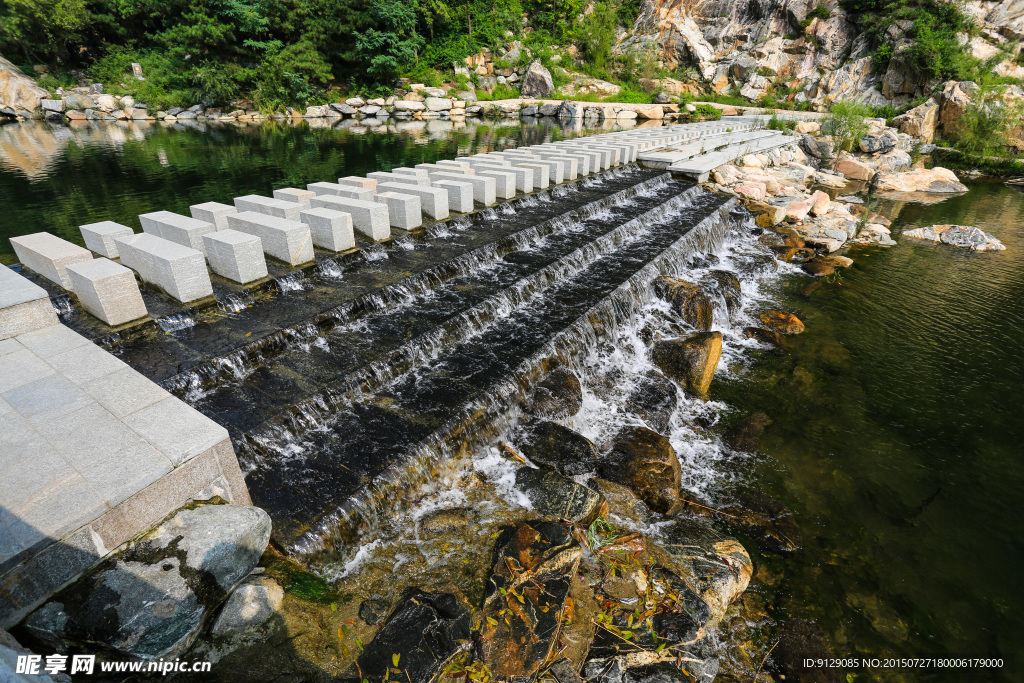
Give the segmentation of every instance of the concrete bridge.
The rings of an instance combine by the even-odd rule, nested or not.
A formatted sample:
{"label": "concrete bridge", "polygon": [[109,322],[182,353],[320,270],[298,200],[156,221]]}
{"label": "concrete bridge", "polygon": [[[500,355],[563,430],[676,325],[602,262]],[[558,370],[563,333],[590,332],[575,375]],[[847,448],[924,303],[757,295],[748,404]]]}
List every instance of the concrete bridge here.
{"label": "concrete bridge", "polygon": [[[143,232],[109,221],[81,226],[84,248],[45,232],[11,239],[22,268],[0,268],[0,456],[5,474],[0,484],[0,627],[8,627],[91,566],[189,501],[217,496],[247,505],[254,485],[257,504],[273,507],[273,482],[251,451],[255,432],[277,429],[305,405],[342,405],[345,387],[367,386],[394,368],[406,368],[426,338],[458,342],[467,316],[480,316],[526,291],[541,292],[574,274],[590,285],[565,293],[566,316],[587,310],[612,293],[601,289],[644,275],[682,234],[669,225],[651,236],[647,251],[623,252],[623,237],[692,201],[694,226],[720,208],[725,198],[696,198],[691,186],[656,170],[701,182],[716,167],[747,154],[773,152],[797,140],[763,128],[765,117],[729,117],[721,121],[639,129],[483,154],[275,190],[272,196],[252,195],[192,205],[189,217],[161,210],[140,216]],[[411,293],[442,289],[480,263],[498,263],[513,247],[555,234],[563,250],[511,265],[506,284],[474,282],[458,291],[478,291],[432,313],[420,309],[410,315],[394,303]],[[289,350],[368,312],[386,314],[379,337],[342,337],[348,364],[287,365]],[[309,495],[302,510],[291,499],[272,511],[279,544],[298,548],[337,499]],[[219,372],[244,378],[217,394]],[[185,401],[193,390],[214,394],[197,408]],[[616,269],[601,271],[595,259],[618,253]],[[569,221],[582,221],[590,232],[574,236],[563,229]],[[244,445],[248,487],[234,449]],[[380,476],[385,463],[367,469],[360,480]],[[572,318],[551,318],[552,335]],[[390,335],[388,325],[400,325],[406,337]],[[344,446],[372,451],[371,443]]]}

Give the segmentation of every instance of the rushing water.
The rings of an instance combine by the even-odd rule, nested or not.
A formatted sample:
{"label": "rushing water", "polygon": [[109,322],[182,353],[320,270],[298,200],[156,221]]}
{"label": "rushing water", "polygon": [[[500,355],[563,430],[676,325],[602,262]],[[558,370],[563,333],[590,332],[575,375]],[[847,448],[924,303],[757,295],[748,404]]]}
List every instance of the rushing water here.
{"label": "rushing water", "polygon": [[[758,558],[786,578],[775,587],[786,619],[816,621],[837,657],[997,657],[1005,660],[1002,670],[890,670],[840,669],[869,681],[1019,681],[1024,670],[1024,601],[1020,587],[1024,524],[1017,508],[1024,494],[1024,363],[1020,361],[1024,323],[1024,194],[998,184],[978,184],[966,195],[935,204],[881,207],[899,215],[892,226],[897,248],[853,250],[855,265],[843,275],[841,287],[830,283],[808,293],[806,276],[787,276],[778,291],[779,302],[805,320],[807,333],[789,340],[784,354],[765,353],[750,370],[720,378],[711,393],[743,415],[762,410],[773,420],[761,439],[762,455],[745,474],[749,485],[781,498],[793,510],[803,532],[804,551],[782,559]],[[898,236],[902,230],[939,223],[974,224],[1004,241],[1007,251],[976,253]]]}

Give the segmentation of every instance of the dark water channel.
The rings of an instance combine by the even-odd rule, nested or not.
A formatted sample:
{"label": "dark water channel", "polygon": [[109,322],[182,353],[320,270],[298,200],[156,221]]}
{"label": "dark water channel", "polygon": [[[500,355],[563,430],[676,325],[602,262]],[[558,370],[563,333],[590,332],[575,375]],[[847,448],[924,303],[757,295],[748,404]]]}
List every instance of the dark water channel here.
{"label": "dark water channel", "polygon": [[[751,371],[717,386],[715,397],[743,411],[763,410],[773,421],[760,441],[763,453],[749,474],[751,483],[784,500],[793,510],[804,532],[804,552],[783,559],[761,558],[785,577],[776,587],[786,620],[812,619],[821,628],[836,657],[1002,657],[1003,669],[839,669],[840,679],[892,681],[1024,681],[1024,598],[1021,588],[1024,523],[1018,507],[1024,497],[1024,367],[1021,357],[1024,322],[1024,193],[995,183],[974,185],[968,194],[933,205],[883,206],[898,215],[892,228],[897,248],[853,250],[855,265],[844,274],[841,286],[827,284],[805,295],[806,276],[785,277],[779,292],[779,301],[806,321],[807,333],[790,339],[786,353],[763,355]],[[976,253],[898,236],[902,230],[940,223],[975,224],[1005,242],[1007,251]]]}

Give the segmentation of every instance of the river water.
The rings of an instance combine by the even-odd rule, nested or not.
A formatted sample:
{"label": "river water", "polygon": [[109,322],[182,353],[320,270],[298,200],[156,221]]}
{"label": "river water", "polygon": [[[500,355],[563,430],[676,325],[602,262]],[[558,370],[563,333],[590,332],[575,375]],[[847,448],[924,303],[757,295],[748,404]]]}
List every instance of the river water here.
{"label": "river water", "polygon": [[[802,317],[808,332],[789,339],[784,353],[734,346],[712,387],[712,405],[736,419],[761,410],[771,418],[756,455],[733,457],[717,441],[680,426],[672,441],[684,458],[684,482],[719,505],[731,502],[739,488],[765,492],[789,505],[803,533],[803,550],[786,556],[760,555],[747,543],[761,577],[783,577],[752,585],[776,605],[772,618],[778,628],[759,645],[764,652],[792,623],[811,623],[838,657],[993,657],[1004,659],[1003,669],[981,671],[842,668],[834,673],[879,681],[1020,680],[1023,600],[1018,587],[1024,525],[1014,507],[1024,491],[1024,466],[1020,462],[1024,432],[1024,364],[1019,359],[1024,315],[1024,195],[1003,185],[978,183],[967,195],[931,205],[885,203],[878,208],[892,216],[897,248],[852,250],[855,265],[837,282],[815,282],[800,273],[785,274],[756,293]],[[77,129],[31,124],[0,127],[0,263],[15,260],[6,237],[45,229],[79,243],[78,224],[110,219],[137,227],[137,214],[159,209],[188,213],[187,205],[349,175],[575,135],[556,126],[517,125],[411,126],[376,131],[271,125],[236,128],[89,126]],[[1002,239],[1008,251],[978,254],[900,237],[901,230],[938,223],[974,224]],[[598,441],[603,427],[583,413],[576,427]],[[616,363],[618,351],[601,362]]]}

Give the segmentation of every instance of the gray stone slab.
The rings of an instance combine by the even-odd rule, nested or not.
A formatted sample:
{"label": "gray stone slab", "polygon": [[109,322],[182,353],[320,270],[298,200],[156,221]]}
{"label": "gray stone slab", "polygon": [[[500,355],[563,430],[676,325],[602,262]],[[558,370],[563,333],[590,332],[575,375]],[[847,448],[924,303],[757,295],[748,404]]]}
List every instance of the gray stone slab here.
{"label": "gray stone slab", "polygon": [[102,453],[96,457],[76,465],[76,469],[109,506],[115,506],[156,481],[172,469],[172,465],[169,459],[148,443],[140,441],[121,450]]}
{"label": "gray stone slab", "polygon": [[373,179],[356,176],[347,176],[338,179],[338,184],[343,185],[348,185],[373,190],[375,193],[377,186],[377,181]]}
{"label": "gray stone slab", "polygon": [[418,175],[405,174],[390,172],[373,172],[368,174],[368,178],[372,179],[379,184],[387,182],[398,183],[410,183],[422,186],[429,186],[429,177],[425,177]]}
{"label": "gray stone slab", "polygon": [[214,223],[200,220],[168,211],[159,211],[138,216],[144,232],[174,243],[203,253],[204,245],[201,237],[216,230]]}
{"label": "gray stone slab", "polygon": [[445,172],[433,172],[429,175],[432,181],[441,180],[453,180],[459,182],[468,182],[473,186],[474,192],[474,201],[485,206],[492,206],[496,201],[496,182],[494,178],[486,177],[479,177],[475,175],[469,175],[444,171]]}
{"label": "gray stone slab", "polygon": [[315,194],[314,192],[297,188],[282,188],[273,190],[273,196],[275,199],[297,203],[304,208],[309,208],[309,201]]}
{"label": "gray stone slab", "polygon": [[532,183],[535,190],[546,189],[550,186],[550,168],[546,165],[530,162],[522,162],[514,160],[512,164],[515,168],[527,169],[533,173],[533,178]]}
{"label": "gray stone slab", "polygon": [[[359,199],[365,201],[372,201],[375,191],[371,189],[348,184],[322,183],[312,183],[307,186],[309,190],[314,192],[316,197],[330,196],[334,196],[353,199]],[[314,206],[311,199],[310,207]]]}
{"label": "gray stone slab", "polygon": [[127,367],[94,379],[82,382],[80,386],[83,391],[116,418],[122,418],[171,396],[167,391],[130,367]]}
{"label": "gray stone slab", "polygon": [[247,195],[233,199],[236,209],[240,212],[255,212],[291,221],[298,221],[298,215],[303,206],[294,202],[271,198],[258,195]]}
{"label": "gray stone slab", "polygon": [[49,304],[49,296],[44,289],[10,268],[0,264],[0,310],[20,304],[44,299]]}
{"label": "gray stone slab", "polygon": [[9,338],[10,339],[0,340],[0,356],[2,356],[22,350],[24,348],[17,339]]}
{"label": "gray stone slab", "polygon": [[41,232],[12,238],[10,241],[19,260],[33,271],[66,289],[71,290],[71,282],[65,270],[68,265],[93,259],[93,254],[86,249],[46,232]]}
{"label": "gray stone slab", "polygon": [[0,309],[0,340],[8,339],[20,334],[46,328],[58,324],[58,320],[55,309],[48,298],[28,302]]}
{"label": "gray stone slab", "polygon": [[101,257],[89,262],[68,266],[67,271],[71,278],[75,293],[83,307],[91,314],[111,326],[118,326],[147,316],[148,312],[140,292],[134,273],[128,268]]}
{"label": "gray stone slab", "polygon": [[3,393],[4,400],[31,425],[36,426],[61,417],[93,402],[89,395],[60,374],[53,374],[38,379]]}
{"label": "gray stone slab", "polygon": [[114,259],[119,257],[117,246],[115,242],[116,238],[131,236],[135,231],[131,228],[112,221],[104,221],[80,226],[80,231],[87,248],[107,258]]}
{"label": "gray stone slab", "polygon": [[202,252],[150,234],[137,234],[132,237],[118,240],[122,264],[135,270],[144,281],[157,285],[180,302],[187,303],[212,296],[213,292],[204,256]]}
{"label": "gray stone slab", "polygon": [[666,169],[672,164],[686,161],[734,143],[745,142],[781,135],[778,131],[765,131],[740,132],[706,135],[693,140],[687,140],[655,150],[642,152],[639,157],[640,162],[649,167],[661,170]]}
{"label": "gray stone slab", "polygon": [[386,205],[388,209],[389,220],[391,226],[406,230],[411,230],[422,225],[422,216],[421,201],[419,196],[389,191],[377,193],[374,198],[376,202]]}
{"label": "gray stone slab", "polygon": [[217,230],[223,230],[228,229],[226,218],[227,215],[237,213],[237,209],[233,206],[217,202],[206,202],[204,203],[190,206],[190,212],[193,218],[210,223],[214,224]]}
{"label": "gray stone slab", "polygon": [[[23,468],[30,470],[33,461],[44,458],[48,452],[55,451],[54,446],[19,414],[13,410],[0,416],[0,432],[3,446],[0,450],[0,472],[11,473]],[[34,490],[22,492],[14,485],[6,494],[0,494],[0,509],[13,508],[18,500],[24,500],[26,496],[34,494]],[[7,477],[0,477],[1,484]]]}
{"label": "gray stone slab", "polygon": [[25,349],[0,356],[0,394],[46,376],[55,372],[53,368],[29,350]]}
{"label": "gray stone slab", "polygon": [[230,229],[226,229],[204,236],[208,261],[213,272],[232,281],[244,284],[267,277],[268,273],[261,240],[257,236]]}
{"label": "gray stone slab", "polygon": [[88,339],[62,324],[58,324],[44,329],[21,335],[17,338],[17,343],[33,352],[37,356],[44,360],[59,354],[91,343]]}
{"label": "gray stone slab", "polygon": [[336,252],[343,251],[354,248],[355,244],[352,215],[341,211],[321,207],[305,209],[300,214],[300,220],[309,226],[314,245],[321,248]]}
{"label": "gray stone slab", "polygon": [[106,503],[80,473],[76,471],[50,485],[44,498],[38,497],[22,505],[17,511],[18,516],[28,525],[35,528],[49,537],[59,539],[101,515],[107,508]]}
{"label": "gray stone slab", "polygon": [[86,382],[120,370],[127,367],[125,363],[108,352],[92,343],[90,343],[55,355],[47,359],[47,363],[55,370],[77,385],[81,385]]}
{"label": "gray stone slab", "polygon": [[228,438],[227,430],[178,399],[171,397],[124,417],[124,423],[169,458],[175,467],[208,450]]}
{"label": "gray stone slab", "polygon": [[[308,227],[301,222],[253,212],[242,212],[228,217],[229,226],[234,230],[259,237],[264,253],[293,266],[314,261],[313,243]],[[319,198],[313,198],[314,202]]]}
{"label": "gray stone slab", "polygon": [[747,154],[755,154],[798,142],[799,137],[778,134],[759,137],[731,144],[722,149],[714,150],[687,160],[675,162],[668,166],[668,170],[672,171],[701,182],[705,182],[708,178],[711,171],[720,166],[731,162]]}
{"label": "gray stone slab", "polygon": [[378,185],[378,190],[382,192],[396,192],[419,197],[421,204],[421,209],[423,213],[436,220],[444,219],[449,217],[449,203],[447,191],[443,188],[427,187],[409,183],[385,182]]}
{"label": "gray stone slab", "polygon": [[72,467],[79,470],[91,461],[142,443],[146,440],[97,403],[92,402],[83,407],[42,424],[36,426],[37,430]]}
{"label": "gray stone slab", "polygon": [[467,182],[443,180],[439,180],[432,183],[433,186],[446,191],[448,198],[448,202],[449,210],[464,213],[470,212],[474,209],[473,190],[473,185]]}
{"label": "gray stone slab", "polygon": [[316,208],[326,208],[351,214],[353,228],[358,232],[376,241],[384,240],[390,238],[390,227],[391,223],[387,205],[371,201],[360,200],[337,196],[318,196],[311,201],[311,207]]}

